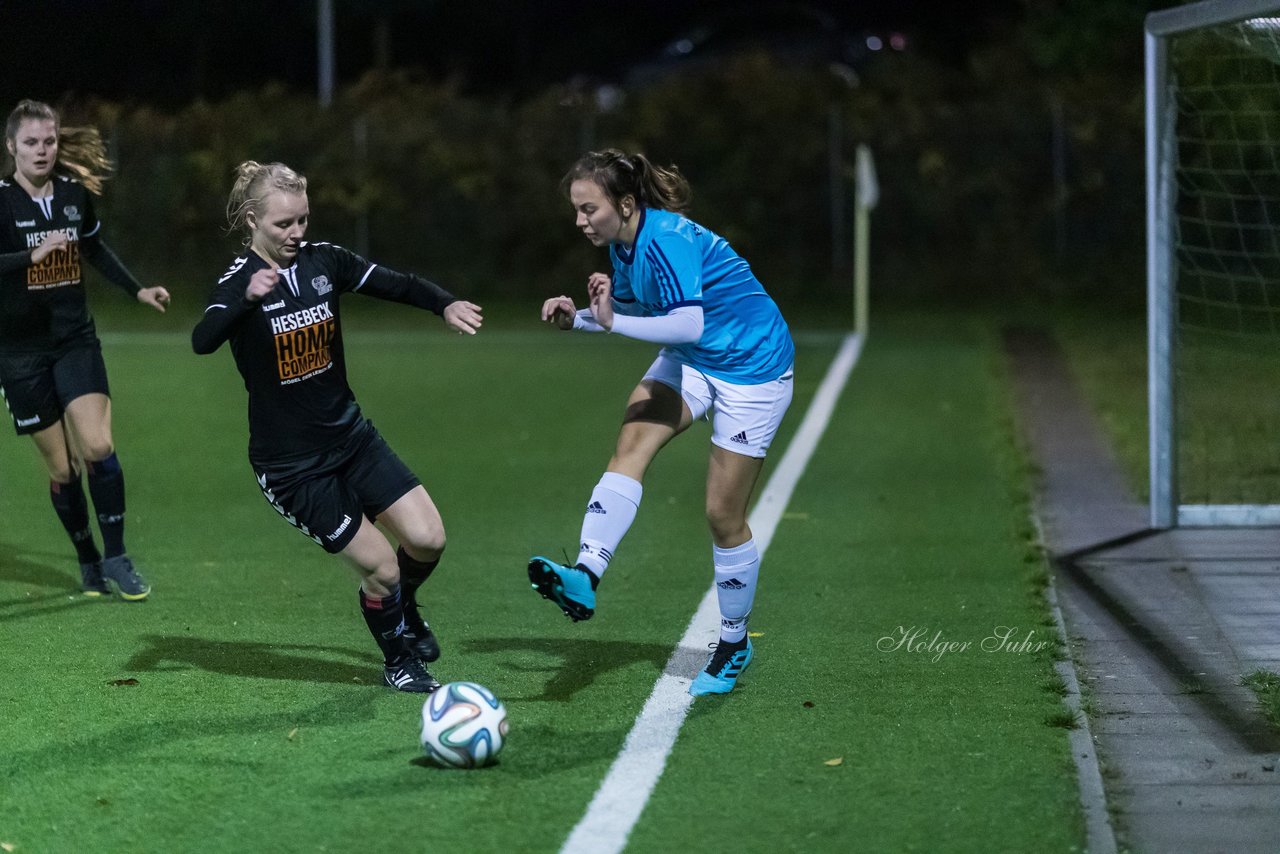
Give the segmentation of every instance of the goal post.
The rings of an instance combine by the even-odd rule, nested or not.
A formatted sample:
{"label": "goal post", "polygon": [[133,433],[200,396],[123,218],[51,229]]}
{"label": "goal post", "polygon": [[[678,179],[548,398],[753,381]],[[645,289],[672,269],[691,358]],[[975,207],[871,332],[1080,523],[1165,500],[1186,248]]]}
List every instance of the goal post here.
{"label": "goal post", "polygon": [[1207,0],[1149,14],[1145,23],[1149,446],[1151,526],[1280,525],[1280,0]]}
{"label": "goal post", "polygon": [[865,340],[868,331],[869,295],[870,214],[879,201],[879,187],[872,152],[866,144],[859,144],[856,151],[855,170],[855,205],[853,321],[855,333]]}

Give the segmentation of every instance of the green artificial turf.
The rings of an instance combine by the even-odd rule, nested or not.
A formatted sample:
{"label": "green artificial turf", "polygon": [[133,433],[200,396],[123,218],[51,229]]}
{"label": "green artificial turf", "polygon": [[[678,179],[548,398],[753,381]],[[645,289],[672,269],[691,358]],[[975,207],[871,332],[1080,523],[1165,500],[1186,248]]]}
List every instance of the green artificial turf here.
{"label": "green artificial turf", "polygon": [[[6,678],[0,684],[0,843],[24,852],[344,851],[362,848],[434,851],[556,851],[583,813],[712,578],[703,514],[707,425],[671,443],[648,473],[641,512],[602,586],[596,619],[575,625],[527,588],[527,556],[574,549],[583,505],[608,458],[626,394],[652,358],[654,348],[611,338],[562,335],[515,318],[472,339],[443,334],[431,318],[381,330],[353,317],[347,348],[352,383],[366,412],[438,502],[450,544],[422,599],[445,650],[433,673],[487,684],[507,703],[512,728],[498,765],[471,773],[430,767],[416,746],[421,700],[380,686],[380,659],[360,619],[350,572],[279,519],[259,493],[245,457],[244,393],[228,352],[196,358],[181,332],[106,334],[117,446],[129,485],[128,542],[155,593],[141,605],[80,598],[72,552],[48,504],[44,475],[28,440],[0,438],[0,658]],[[696,701],[628,851],[1070,851],[1084,837],[1058,695],[1049,689],[1055,644],[1039,589],[1044,574],[1027,522],[1024,467],[1014,448],[997,347],[987,322],[916,316],[881,320],[766,556],[752,625],[758,656],[733,695]],[[834,335],[800,336],[795,402],[764,474],[771,474],[839,343]],[[913,630],[971,646],[942,654],[892,644]],[[982,650],[1002,626],[1044,645],[1039,651]]]}
{"label": "green artificial turf", "polygon": [[1265,670],[1257,670],[1242,677],[1242,684],[1253,690],[1258,699],[1259,706],[1265,718],[1275,727],[1280,728],[1280,674]]}
{"label": "green artificial turf", "polygon": [[[1176,428],[1178,432],[1177,466],[1181,504],[1272,504],[1280,502],[1280,460],[1274,439],[1280,431],[1280,398],[1273,392],[1280,373],[1280,348],[1274,338],[1183,330],[1176,365]],[[1149,495],[1148,394],[1147,344],[1145,318],[1127,314],[1109,316],[1096,310],[1067,310],[1056,316],[1055,330],[1085,395],[1091,402],[1137,497],[1145,501]]]}

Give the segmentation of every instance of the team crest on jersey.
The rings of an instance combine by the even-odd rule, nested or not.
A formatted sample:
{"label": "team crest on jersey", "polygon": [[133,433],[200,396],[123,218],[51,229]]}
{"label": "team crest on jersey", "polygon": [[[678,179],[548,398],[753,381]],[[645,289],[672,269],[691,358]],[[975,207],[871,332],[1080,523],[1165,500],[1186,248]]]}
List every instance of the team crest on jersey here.
{"label": "team crest on jersey", "polygon": [[82,217],[81,216],[77,206],[73,205],[69,205],[63,208],[63,213],[66,218],[71,221],[80,221]]}
{"label": "team crest on jersey", "polygon": [[317,294],[322,295],[332,292],[332,286],[326,276],[322,275],[314,278],[311,283]]}

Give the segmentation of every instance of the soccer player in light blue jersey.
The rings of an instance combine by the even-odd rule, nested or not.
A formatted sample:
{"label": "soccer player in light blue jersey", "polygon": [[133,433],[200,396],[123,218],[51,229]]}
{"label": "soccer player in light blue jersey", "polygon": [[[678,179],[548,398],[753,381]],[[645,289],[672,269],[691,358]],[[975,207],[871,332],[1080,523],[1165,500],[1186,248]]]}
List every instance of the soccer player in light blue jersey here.
{"label": "soccer player in light blue jersey", "polygon": [[754,654],[746,629],[756,590],[760,560],[747,519],[747,507],[767,450],[792,399],[794,346],[782,315],[748,265],[722,238],[684,216],[690,194],[689,184],[675,167],[659,168],[641,155],[608,150],[583,155],[562,182],[575,211],[576,225],[595,246],[609,246],[613,274],[593,273],[587,280],[588,307],[579,310],[568,295],[545,300],[540,317],[562,329],[612,333],[664,346],[629,398],[615,452],[586,507],[576,564],[568,566],[534,556],[527,567],[533,587],[576,621],[592,617],[597,585],[635,517],[641,499],[643,474],[661,448],[699,419],[711,420],[712,430],[705,510],[713,538],[714,572],[721,618],[720,639],[688,690],[696,696],[730,691]]}

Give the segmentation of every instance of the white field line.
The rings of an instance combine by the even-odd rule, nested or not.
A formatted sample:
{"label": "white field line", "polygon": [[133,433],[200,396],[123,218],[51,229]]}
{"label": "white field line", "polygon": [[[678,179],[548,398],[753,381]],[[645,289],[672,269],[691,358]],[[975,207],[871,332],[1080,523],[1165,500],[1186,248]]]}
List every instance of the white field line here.
{"label": "white field line", "polygon": [[[719,615],[715,584],[708,590],[627,737],[621,750],[584,814],[561,848],[562,854],[614,854],[621,851],[659,779],[693,699],[687,692],[693,675],[705,659],[707,644],[718,637]],[[831,417],[838,399],[862,349],[863,339],[850,333],[844,339],[797,432],[753,508],[748,521],[762,559],[765,554],[792,493]]]}

